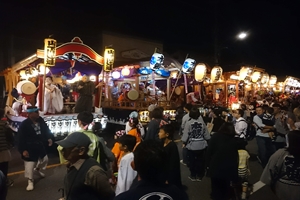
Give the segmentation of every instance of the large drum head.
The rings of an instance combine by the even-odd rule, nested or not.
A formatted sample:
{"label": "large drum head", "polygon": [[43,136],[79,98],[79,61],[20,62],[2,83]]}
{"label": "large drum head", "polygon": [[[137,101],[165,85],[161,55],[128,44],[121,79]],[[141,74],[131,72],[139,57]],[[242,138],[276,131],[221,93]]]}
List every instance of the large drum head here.
{"label": "large drum head", "polygon": [[17,85],[16,90],[17,88],[18,93],[21,94],[31,95],[35,93],[37,88],[36,88],[35,84],[29,81],[20,81]]}
{"label": "large drum head", "polygon": [[133,89],[131,90],[127,93],[127,98],[130,100],[134,101],[138,99],[139,98],[139,94],[138,91],[137,91]]}

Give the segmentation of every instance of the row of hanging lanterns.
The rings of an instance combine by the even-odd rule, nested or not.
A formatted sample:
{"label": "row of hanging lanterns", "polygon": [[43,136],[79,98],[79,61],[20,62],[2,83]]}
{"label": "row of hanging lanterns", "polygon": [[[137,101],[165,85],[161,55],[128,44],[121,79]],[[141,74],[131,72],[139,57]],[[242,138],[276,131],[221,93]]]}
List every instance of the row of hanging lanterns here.
{"label": "row of hanging lanterns", "polygon": [[238,80],[243,81],[248,84],[252,82],[264,85],[274,86],[275,85],[277,81],[277,77],[275,75],[271,75],[271,76],[267,73],[266,72],[254,71],[254,69],[250,67],[245,67],[244,65],[239,72]]}

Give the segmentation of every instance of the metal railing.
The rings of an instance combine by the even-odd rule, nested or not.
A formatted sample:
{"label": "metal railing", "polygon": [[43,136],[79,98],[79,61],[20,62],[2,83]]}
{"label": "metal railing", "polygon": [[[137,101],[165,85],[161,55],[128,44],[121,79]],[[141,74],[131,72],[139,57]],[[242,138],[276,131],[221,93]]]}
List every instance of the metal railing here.
{"label": "metal railing", "polygon": [[132,101],[125,101],[119,102],[116,100],[109,100],[111,101],[106,100],[101,103],[102,108],[111,108],[118,109],[137,110],[148,110],[148,107],[153,104],[164,108],[165,109],[174,109],[176,108],[176,104],[174,102],[168,101],[144,101],[140,100]]}

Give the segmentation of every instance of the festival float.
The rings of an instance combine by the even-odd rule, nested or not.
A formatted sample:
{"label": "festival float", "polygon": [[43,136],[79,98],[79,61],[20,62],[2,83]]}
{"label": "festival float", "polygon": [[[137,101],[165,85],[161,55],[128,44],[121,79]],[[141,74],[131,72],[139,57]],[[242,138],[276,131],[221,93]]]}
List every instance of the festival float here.
{"label": "festival float", "polygon": [[[174,82],[179,75],[181,65],[176,60],[169,58],[165,58],[161,53],[154,53],[150,61],[142,61],[135,63],[119,66],[114,68],[108,73],[106,73],[106,84],[110,86],[106,91],[104,100],[101,104],[104,112],[109,116],[109,121],[119,124],[124,125],[127,120],[129,113],[133,111],[138,111],[141,123],[147,123],[150,121],[149,112],[153,107],[159,106],[164,108],[164,113],[165,117],[171,120],[175,120],[176,113],[176,109],[179,105],[176,100],[182,95],[181,90]],[[115,93],[114,88],[118,88],[117,95]],[[176,98],[172,98],[173,92],[175,92],[174,97]],[[170,99],[176,99],[173,101]]]}
{"label": "festival float", "polygon": [[[19,125],[26,117],[26,107],[30,105],[37,105],[40,109],[40,115],[45,121],[56,138],[63,137],[69,133],[79,129],[77,122],[77,115],[74,111],[75,101],[78,96],[78,94],[74,88],[74,84],[78,83],[83,74],[92,78],[96,87],[99,83],[99,76],[102,70],[103,65],[108,62],[106,58],[98,54],[91,48],[83,43],[79,37],[75,37],[72,41],[56,47],[56,40],[49,38],[45,39],[45,46],[44,50],[37,50],[37,52],[29,57],[15,64],[11,67],[0,73],[5,77],[6,91],[8,94],[6,106],[6,115],[12,129],[17,132]],[[55,111],[55,113],[47,113],[43,104],[48,101],[46,95],[38,95],[41,94],[46,94],[47,87],[45,82],[48,76],[52,78],[54,87],[59,86],[65,79],[70,86],[70,97],[61,99],[58,103],[61,109]],[[103,130],[106,126],[108,117],[102,114],[99,105],[100,93],[97,89],[93,99],[95,111],[94,114],[94,122],[101,122]],[[58,93],[56,97],[60,95],[59,91],[55,89]]]}

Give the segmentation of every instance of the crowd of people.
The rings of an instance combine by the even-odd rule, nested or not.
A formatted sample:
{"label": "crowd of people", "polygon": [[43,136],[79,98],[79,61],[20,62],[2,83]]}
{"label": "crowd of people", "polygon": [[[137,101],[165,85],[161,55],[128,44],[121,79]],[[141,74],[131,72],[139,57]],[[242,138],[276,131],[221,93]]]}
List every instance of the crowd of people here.
{"label": "crowd of people", "polygon": [[[181,157],[173,137],[177,133],[176,126],[163,116],[164,109],[156,106],[150,113],[150,121],[145,128],[139,121],[138,113],[134,111],[129,115],[129,119],[124,129],[116,132],[115,142],[112,149],[108,148],[101,131],[101,124],[93,122],[93,114],[89,111],[80,112],[77,117],[80,130],[70,134],[63,140],[55,142],[50,130],[44,121],[39,115],[39,108],[32,106],[27,108],[28,118],[21,123],[17,135],[17,147],[24,162],[25,176],[28,182],[26,189],[28,191],[34,190],[35,183],[34,178],[38,177],[45,177],[44,171],[48,163],[47,148],[56,143],[61,163],[66,165],[68,169],[64,179],[65,200],[78,199],[138,199],[145,198],[188,199],[182,184],[182,178],[186,178],[194,182],[203,180],[204,175],[211,178],[211,198],[215,200],[231,198],[235,195],[241,196],[241,185],[248,182],[248,178],[251,174],[249,168],[249,160],[250,156],[247,150],[250,126],[255,127],[256,141],[258,148],[258,160],[264,169],[260,180],[270,186],[279,199],[300,199],[300,193],[300,124],[300,105],[287,99],[267,105],[252,104],[256,110],[249,111],[246,105],[241,105],[240,109],[232,110],[221,107],[207,108],[203,114],[198,107],[189,103],[184,104],[179,122],[179,129],[178,133],[181,137],[182,147],[182,155]],[[9,151],[14,144],[5,119],[1,117],[0,132],[0,190],[4,200],[9,183],[7,175],[8,163],[11,158]],[[180,163],[186,165],[191,174],[187,177],[181,177]],[[87,130],[90,124],[94,125],[92,130]],[[4,111],[0,113],[4,118]]]}

